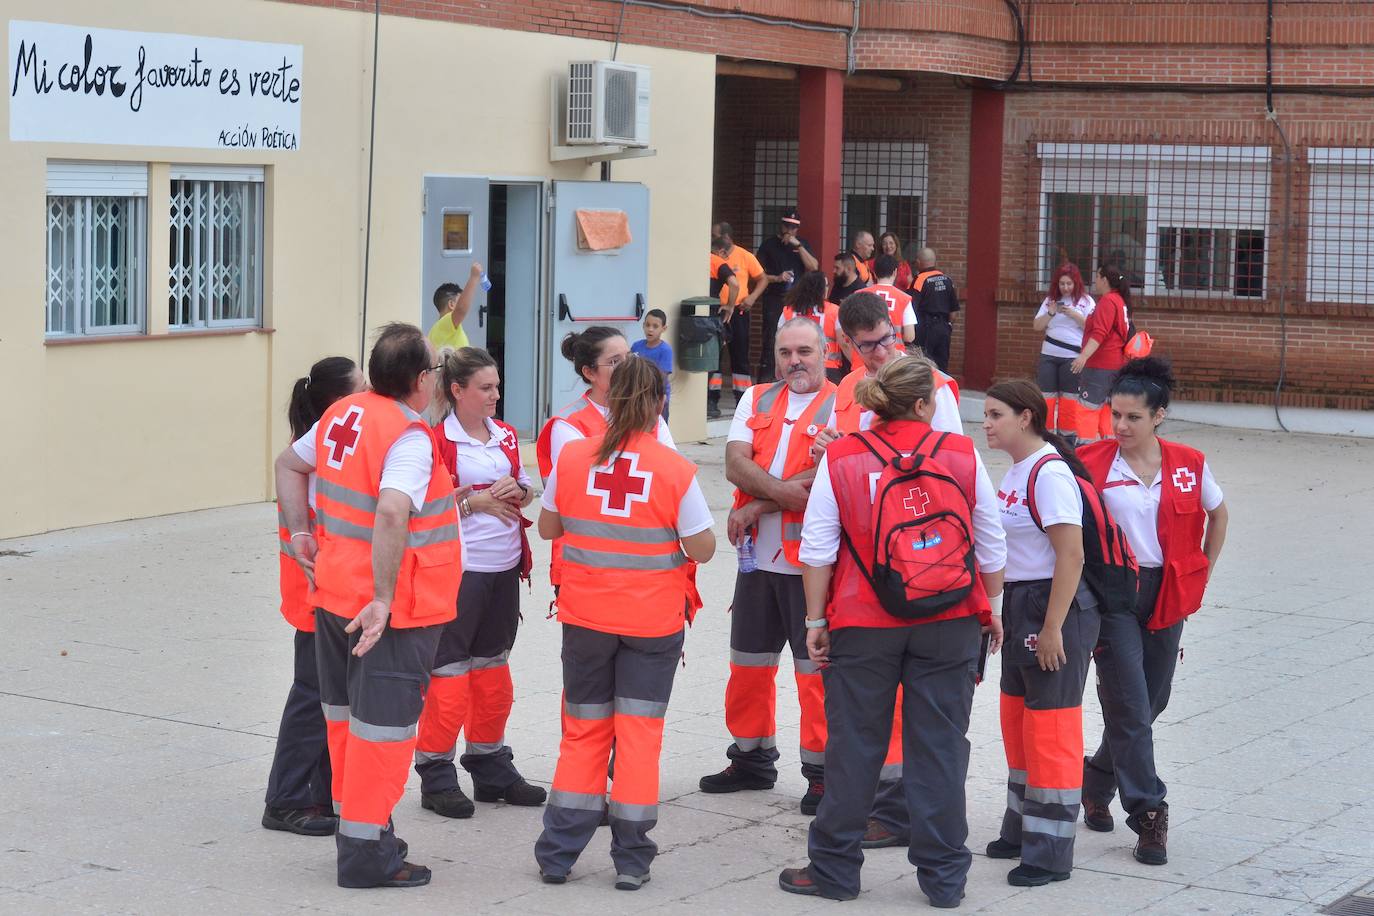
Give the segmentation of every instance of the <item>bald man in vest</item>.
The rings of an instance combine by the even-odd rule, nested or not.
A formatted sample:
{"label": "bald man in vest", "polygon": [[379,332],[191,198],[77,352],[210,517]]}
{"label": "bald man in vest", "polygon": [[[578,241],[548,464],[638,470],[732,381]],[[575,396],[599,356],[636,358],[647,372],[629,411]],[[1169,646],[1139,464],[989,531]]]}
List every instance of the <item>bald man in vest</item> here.
{"label": "bald man in vest", "polygon": [[960,307],[956,288],[953,280],[936,266],[936,252],[930,248],[923,248],[918,252],[917,261],[918,272],[913,282],[913,303],[917,316],[916,342],[928,358],[943,372],[948,372],[953,323],[952,316]]}
{"label": "bald man in vest", "polygon": [[[316,649],[332,769],[332,792],[337,815],[337,883],[343,887],[413,887],[430,883],[430,869],[405,861],[407,845],[396,837],[390,814],[403,794],[416,741],[417,725],[443,624],[455,618],[461,568],[458,519],[453,485],[423,414],[432,397],[438,360],[419,328],[397,322],[381,329],[367,365],[372,390],[345,397],[330,407],[311,430],[281,453],[276,463],[276,486],[294,555],[311,580],[316,607]],[[307,514],[308,479],[316,473],[316,525],[312,531]]]}
{"label": "bald man in vest", "polygon": [[700,790],[711,793],[772,789],[777,779],[775,680],[782,649],[790,644],[801,709],[800,767],[809,787],[801,802],[802,814],[814,814],[824,791],[824,757],[826,730],[820,669],[807,655],[804,621],[806,605],[798,556],[802,520],[815,468],[810,446],[830,421],[836,389],[823,372],[825,342],[816,322],[799,316],[782,324],[775,337],[775,360],[782,380],[750,387],[738,404],[726,448],[726,475],[736,487],[734,507],[728,521],[729,540],[738,547],[746,536],[753,539],[757,568],[749,572],[743,563],[737,575],[731,618],[731,665],[726,691],[726,725],[734,741],[727,750],[728,768],[700,779]]}

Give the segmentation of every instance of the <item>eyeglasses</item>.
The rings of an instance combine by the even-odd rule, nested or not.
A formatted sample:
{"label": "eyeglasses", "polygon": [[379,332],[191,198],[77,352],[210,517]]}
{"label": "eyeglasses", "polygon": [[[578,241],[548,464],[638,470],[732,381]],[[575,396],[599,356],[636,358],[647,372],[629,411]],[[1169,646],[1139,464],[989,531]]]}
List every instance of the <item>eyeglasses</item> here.
{"label": "eyeglasses", "polygon": [[443,363],[437,365],[426,368],[422,373],[437,372],[443,368]]}
{"label": "eyeglasses", "polygon": [[625,357],[623,355],[609,358],[606,362],[594,364],[599,368],[603,368],[614,369],[620,365],[625,361]]}
{"label": "eyeglasses", "polygon": [[855,346],[862,354],[870,354],[880,347],[885,348],[894,345],[897,339],[895,332],[890,332],[883,337],[876,340],[868,341],[854,341]]}

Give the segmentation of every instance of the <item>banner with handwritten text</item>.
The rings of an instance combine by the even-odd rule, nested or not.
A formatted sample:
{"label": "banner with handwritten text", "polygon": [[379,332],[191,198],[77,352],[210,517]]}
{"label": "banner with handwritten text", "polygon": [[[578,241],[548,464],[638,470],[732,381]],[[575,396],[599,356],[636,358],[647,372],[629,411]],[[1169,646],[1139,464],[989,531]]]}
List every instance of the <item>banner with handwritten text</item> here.
{"label": "banner with handwritten text", "polygon": [[171,34],[126,31],[14,20],[9,22],[9,132],[10,140],[281,151],[299,150],[303,78],[301,46]]}

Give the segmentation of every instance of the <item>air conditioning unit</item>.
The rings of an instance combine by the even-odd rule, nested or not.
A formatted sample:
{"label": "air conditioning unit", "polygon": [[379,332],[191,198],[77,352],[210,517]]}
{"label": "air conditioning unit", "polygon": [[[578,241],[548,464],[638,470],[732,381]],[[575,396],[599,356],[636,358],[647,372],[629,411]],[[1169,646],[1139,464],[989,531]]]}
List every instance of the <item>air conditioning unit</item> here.
{"label": "air conditioning unit", "polygon": [[570,62],[566,107],[566,143],[570,145],[613,145],[644,147],[649,146],[650,71],[648,67],[603,60]]}

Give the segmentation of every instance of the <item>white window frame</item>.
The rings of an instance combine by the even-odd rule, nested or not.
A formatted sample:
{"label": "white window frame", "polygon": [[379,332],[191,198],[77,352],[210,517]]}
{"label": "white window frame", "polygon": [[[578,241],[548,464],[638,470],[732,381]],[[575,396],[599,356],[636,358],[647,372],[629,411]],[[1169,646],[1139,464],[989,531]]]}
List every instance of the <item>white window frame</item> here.
{"label": "white window frame", "polygon": [[[189,219],[195,248],[188,267],[182,263],[183,238],[178,232],[186,226],[177,211],[178,201],[169,187],[169,287],[168,291],[169,331],[173,333],[210,329],[263,327],[265,279],[263,273],[265,227],[265,169],[261,166],[211,165],[172,165],[169,171],[169,182],[188,181],[206,194],[196,193],[193,202],[194,210]],[[244,186],[241,191],[250,197],[251,218],[244,214],[238,256],[240,288],[249,299],[248,304],[252,314],[242,318],[216,318],[210,313],[215,296],[214,264],[206,260],[206,251],[218,245],[205,208],[206,199],[222,191],[224,185]],[[185,321],[174,320],[173,308],[181,310],[181,299],[190,296],[189,313]]]}
{"label": "white window frame", "polygon": [[[1036,143],[1036,155],[1041,161],[1036,275],[1047,288],[1053,267],[1045,256],[1052,241],[1050,195],[1061,193],[1090,194],[1094,196],[1142,196],[1146,198],[1146,227],[1144,243],[1143,285],[1135,288],[1149,295],[1262,300],[1271,290],[1271,250],[1273,238],[1268,225],[1272,184],[1272,153],[1268,147],[1243,147],[1147,144],[1043,143]],[[1238,295],[1235,291],[1234,245],[1227,290],[1187,290],[1165,287],[1160,268],[1159,231],[1167,229],[1256,230],[1264,233],[1263,282],[1258,296]],[[1168,190],[1206,178],[1231,191],[1245,190],[1262,203],[1243,212],[1235,208],[1205,209],[1166,195]],[[1100,205],[1095,198],[1093,235],[1095,256],[1098,249]],[[1087,274],[1099,265],[1077,265]]]}
{"label": "white window frame", "polygon": [[[1306,298],[1311,302],[1374,304],[1374,148],[1350,148],[1320,147],[1307,150],[1307,160],[1310,167],[1306,283]],[[1347,174],[1355,178],[1352,188],[1364,192],[1348,206],[1339,206],[1334,213],[1327,207],[1318,210],[1319,195],[1343,192]],[[1349,257],[1349,271],[1337,246],[1351,243],[1363,249],[1363,266],[1357,253]],[[1333,175],[1341,179],[1334,189],[1326,185]]]}
{"label": "white window frame", "polygon": [[[146,327],[147,271],[147,163],[95,162],[52,160],[47,163],[45,222],[45,338],[52,339],[122,335],[143,333]],[[96,199],[119,199],[131,211],[123,244],[126,279],[123,285],[131,321],[118,324],[96,324],[95,267]],[[77,299],[59,304],[62,328],[52,329],[54,313],[53,278],[53,207],[56,200],[71,202],[74,225],[68,240],[74,249],[63,260],[72,266],[71,287]],[[70,330],[66,327],[68,312],[73,312]]]}
{"label": "white window frame", "polygon": [[[844,141],[842,145],[841,227],[848,227],[848,196],[853,195],[879,196],[879,226],[872,227],[875,235],[887,230],[889,196],[912,196],[920,198],[919,239],[903,239],[904,244],[925,243],[928,207],[928,144],[921,142],[885,140]],[[754,237],[760,242],[774,232],[776,227],[764,225],[764,209],[795,206],[798,181],[798,142],[794,140],[760,140],[755,143],[755,162],[753,211]],[[882,184],[880,178],[856,166],[855,162],[867,162],[883,154],[908,157],[910,162],[909,178]],[[765,183],[765,163],[785,162],[784,173]],[[812,240],[822,250],[815,252],[824,267],[831,253],[825,240]],[[841,239],[839,245],[844,249],[846,241]],[[902,169],[901,173],[907,177],[908,170]]]}

